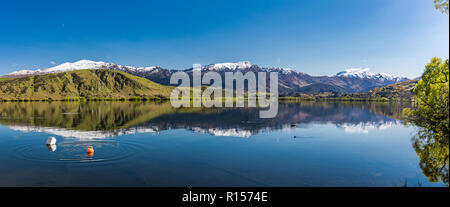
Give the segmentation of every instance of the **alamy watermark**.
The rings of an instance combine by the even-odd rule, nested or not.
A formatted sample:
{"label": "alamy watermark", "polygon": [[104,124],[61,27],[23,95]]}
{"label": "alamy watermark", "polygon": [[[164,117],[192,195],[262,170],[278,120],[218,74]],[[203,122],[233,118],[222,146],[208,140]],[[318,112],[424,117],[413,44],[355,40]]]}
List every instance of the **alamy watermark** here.
{"label": "alamy watermark", "polygon": [[[171,92],[170,101],[172,106],[177,108],[182,107],[245,107],[245,101],[247,101],[247,107],[259,107],[268,109],[261,109],[259,114],[260,118],[272,118],[276,116],[278,112],[278,72],[253,72],[249,71],[244,74],[240,71],[232,72],[225,72],[225,83],[222,82],[222,77],[219,73],[212,71],[205,72],[202,77],[202,67],[198,64],[194,64],[192,75],[192,88],[191,85],[191,79],[187,72],[177,72],[171,75],[170,84],[180,84]],[[267,80],[269,80],[269,92],[267,90]],[[245,92],[245,82],[247,82],[247,89]],[[209,85],[203,87],[202,84]]]}

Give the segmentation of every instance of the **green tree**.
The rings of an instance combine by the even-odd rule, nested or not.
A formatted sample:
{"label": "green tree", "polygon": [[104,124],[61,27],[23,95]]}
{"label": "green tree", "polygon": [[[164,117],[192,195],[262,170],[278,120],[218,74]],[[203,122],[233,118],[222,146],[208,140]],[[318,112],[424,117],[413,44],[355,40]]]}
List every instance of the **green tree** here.
{"label": "green tree", "polygon": [[443,130],[448,133],[449,126],[449,60],[442,61],[441,59],[434,57],[426,67],[421,79],[418,83],[414,90],[415,97],[417,100],[417,104],[418,108],[413,112],[415,119],[417,119],[428,124],[427,128]]}
{"label": "green tree", "polygon": [[449,8],[449,0],[434,0],[435,8],[439,10],[443,13],[448,14]]}
{"label": "green tree", "polygon": [[[414,110],[406,109],[404,112],[406,113],[408,122],[418,126],[417,134],[413,138],[413,147],[420,159],[420,166],[425,176],[427,176],[430,182],[437,182],[441,181],[449,186],[449,59],[443,61],[439,58],[435,57],[425,66],[425,70],[420,80],[414,89],[414,96],[416,100],[416,107]],[[449,0],[434,0],[435,8],[448,15],[449,7]]]}
{"label": "green tree", "polygon": [[449,177],[449,59],[443,61],[439,58],[434,57],[426,67],[421,79],[418,83],[414,90],[414,96],[416,100],[416,108],[413,110],[405,110],[408,121],[418,127],[417,135],[413,139],[413,146],[420,159],[420,166],[423,172],[431,182],[436,182],[441,181],[448,185]]}

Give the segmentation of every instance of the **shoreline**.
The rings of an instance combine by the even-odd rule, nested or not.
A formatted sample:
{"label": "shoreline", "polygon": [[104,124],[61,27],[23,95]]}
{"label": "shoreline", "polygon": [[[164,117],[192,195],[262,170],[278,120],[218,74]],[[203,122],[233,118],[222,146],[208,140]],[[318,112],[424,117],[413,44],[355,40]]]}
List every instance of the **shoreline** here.
{"label": "shoreline", "polygon": [[[21,102],[19,103],[26,102],[99,102],[103,101],[112,102],[125,102],[129,101],[134,102],[163,102],[170,101],[170,98],[164,97],[143,97],[121,98],[87,98],[82,97],[78,98],[53,99],[35,99],[37,100],[29,99],[0,99],[0,103],[13,102]],[[280,102],[382,102],[389,103],[394,102],[398,103],[413,102],[415,101],[412,99],[399,99],[377,98],[311,98],[289,97],[279,97],[278,100]],[[237,102],[234,99],[233,102]],[[248,100],[247,98],[243,100]],[[189,100],[192,101],[192,99]]]}

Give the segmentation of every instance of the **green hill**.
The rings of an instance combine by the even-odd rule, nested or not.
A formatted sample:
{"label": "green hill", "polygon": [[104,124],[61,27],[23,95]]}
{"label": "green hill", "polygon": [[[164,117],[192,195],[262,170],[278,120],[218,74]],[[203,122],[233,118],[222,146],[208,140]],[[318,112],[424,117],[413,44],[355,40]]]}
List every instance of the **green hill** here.
{"label": "green hill", "polygon": [[311,94],[302,94],[294,96],[286,97],[280,97],[281,100],[297,101],[300,100],[321,100],[344,101],[413,101],[413,90],[418,82],[418,80],[409,80],[407,81],[401,82],[381,87],[376,88],[370,91],[365,93],[331,93],[320,91],[316,91],[319,93]]}
{"label": "green hill", "polygon": [[168,98],[173,87],[160,85],[147,79],[135,76],[121,71],[113,70],[105,70],[98,69],[94,70],[79,70],[52,74],[32,76],[20,78],[14,78],[0,79],[0,100],[64,100],[69,98],[80,97],[90,98],[113,99],[141,97],[154,98],[152,97]]}
{"label": "green hill", "polygon": [[345,91],[344,89],[337,86],[332,85],[323,83],[315,83],[310,85],[302,87],[298,90],[302,93],[313,94],[327,93],[325,92],[332,93],[344,93]]}
{"label": "green hill", "polygon": [[331,99],[346,100],[361,100],[384,101],[413,101],[413,90],[419,80],[410,80],[406,81],[397,83],[385,86],[376,88],[366,93],[342,94],[335,97],[331,97]]}
{"label": "green hill", "polygon": [[392,100],[393,99],[412,99],[413,95],[413,90],[417,84],[419,80],[408,80],[410,81],[406,81],[397,83],[382,87],[376,88],[372,90],[368,93],[369,96],[373,98],[387,98]]}

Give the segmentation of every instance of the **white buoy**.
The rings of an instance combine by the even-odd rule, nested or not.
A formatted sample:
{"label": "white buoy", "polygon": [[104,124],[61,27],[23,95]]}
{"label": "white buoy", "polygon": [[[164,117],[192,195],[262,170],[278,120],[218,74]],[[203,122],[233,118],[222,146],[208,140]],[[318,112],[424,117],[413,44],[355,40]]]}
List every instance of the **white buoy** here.
{"label": "white buoy", "polygon": [[56,145],[46,145],[48,150],[51,152],[57,151],[56,150]]}
{"label": "white buoy", "polygon": [[56,143],[56,138],[51,136],[49,137],[48,138],[46,142],[46,145],[55,145]]}

